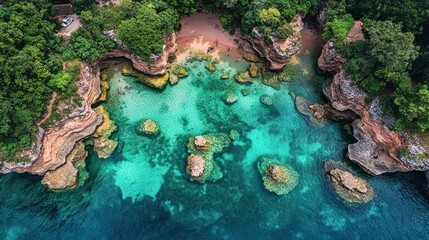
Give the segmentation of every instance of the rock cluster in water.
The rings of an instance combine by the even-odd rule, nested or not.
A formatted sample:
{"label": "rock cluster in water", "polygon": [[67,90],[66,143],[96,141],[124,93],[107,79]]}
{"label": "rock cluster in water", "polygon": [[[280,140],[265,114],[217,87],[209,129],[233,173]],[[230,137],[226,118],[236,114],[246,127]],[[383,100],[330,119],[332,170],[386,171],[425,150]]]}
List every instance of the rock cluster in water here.
{"label": "rock cluster in water", "polygon": [[150,119],[146,119],[146,120],[141,121],[139,125],[139,131],[142,133],[146,135],[153,136],[159,134],[160,130],[160,128],[156,122],[154,120]]}
{"label": "rock cluster in water", "polygon": [[257,166],[263,180],[263,183],[266,189],[279,195],[283,195],[288,193],[295,188],[298,184],[299,174],[291,167],[285,164],[280,163],[277,159],[267,156],[261,156],[257,162]]}
{"label": "rock cluster in water", "polygon": [[247,71],[243,72],[238,72],[235,76],[234,78],[237,83],[244,84],[252,84],[253,82],[252,78],[251,77],[249,72]]}
{"label": "rock cluster in water", "polygon": [[214,159],[214,154],[219,153],[224,151],[230,146],[231,140],[228,134],[222,133],[213,133],[202,136],[190,137],[187,145],[189,154],[187,160],[187,165],[186,170],[191,180],[194,180],[203,183],[206,181],[210,181],[214,182],[218,180],[224,176],[220,168]]}
{"label": "rock cluster in water", "polygon": [[273,105],[273,101],[271,97],[265,94],[263,94],[260,98],[260,102],[265,105],[268,106],[269,106]]}
{"label": "rock cluster in water", "polygon": [[143,73],[140,73],[133,69],[132,65],[127,65],[123,67],[122,72],[123,75],[128,76],[128,75],[136,77],[137,79],[146,85],[153,88],[159,89],[163,89],[166,85],[169,79],[169,74],[168,72],[162,75],[147,75]]}
{"label": "rock cluster in water", "polygon": [[234,92],[227,92],[222,98],[227,105],[231,105],[237,101],[238,101],[239,98],[238,97]]}
{"label": "rock cluster in water", "polygon": [[94,134],[93,133],[94,141],[94,149],[100,158],[106,158],[110,156],[116,148],[119,142],[110,139],[111,135],[117,128],[114,121],[110,119],[110,116],[106,109],[102,106],[100,106],[94,109],[94,110],[102,115],[103,120],[102,124],[98,126]]}
{"label": "rock cluster in water", "polygon": [[353,175],[350,171],[343,167],[337,162],[331,160],[325,162],[325,169],[330,178],[331,182],[337,193],[341,198],[349,202],[364,203],[368,202],[374,198],[374,191],[373,189],[366,180]]}

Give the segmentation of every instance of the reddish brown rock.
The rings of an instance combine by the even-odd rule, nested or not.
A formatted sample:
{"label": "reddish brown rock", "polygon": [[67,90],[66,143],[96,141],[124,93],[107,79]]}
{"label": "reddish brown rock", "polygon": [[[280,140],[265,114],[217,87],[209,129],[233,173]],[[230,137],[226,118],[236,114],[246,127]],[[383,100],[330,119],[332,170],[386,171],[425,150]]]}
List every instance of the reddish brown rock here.
{"label": "reddish brown rock", "polygon": [[188,156],[187,171],[193,178],[197,178],[202,176],[204,171],[205,164],[205,160],[201,156],[193,154],[192,154]]}

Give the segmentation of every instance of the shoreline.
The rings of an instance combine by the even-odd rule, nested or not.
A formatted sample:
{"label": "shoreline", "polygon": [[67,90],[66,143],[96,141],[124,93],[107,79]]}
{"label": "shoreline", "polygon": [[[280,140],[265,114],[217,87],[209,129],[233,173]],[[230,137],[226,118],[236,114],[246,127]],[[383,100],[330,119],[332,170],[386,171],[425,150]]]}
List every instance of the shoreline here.
{"label": "shoreline", "polygon": [[227,56],[241,59],[241,54],[238,49],[240,38],[240,31],[236,30],[235,31],[234,35],[230,35],[228,31],[222,28],[218,16],[212,13],[196,13],[189,16],[182,16],[180,20],[182,28],[176,34],[176,42],[178,47],[177,49],[175,62],[184,62],[190,54],[195,51],[207,53],[210,46],[214,48],[211,54],[214,58],[221,58]]}

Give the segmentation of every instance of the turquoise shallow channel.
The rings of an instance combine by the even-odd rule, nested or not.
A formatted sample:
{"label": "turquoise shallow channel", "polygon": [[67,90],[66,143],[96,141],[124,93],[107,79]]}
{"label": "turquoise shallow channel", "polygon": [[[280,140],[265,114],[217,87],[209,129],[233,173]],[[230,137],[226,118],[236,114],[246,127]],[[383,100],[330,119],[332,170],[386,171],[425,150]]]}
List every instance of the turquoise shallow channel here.
{"label": "turquoise shallow channel", "polygon": [[[91,149],[87,164],[89,175],[86,184],[74,190],[57,193],[48,190],[40,184],[40,177],[26,174],[11,174],[0,176],[0,239],[250,239],[425,239],[429,234],[429,205],[424,196],[422,174],[415,173],[370,177],[349,164],[361,176],[368,180],[376,192],[376,198],[367,204],[345,204],[335,192],[323,172],[323,161],[329,159],[342,160],[347,143],[340,124],[330,124],[320,129],[309,125],[305,117],[296,111],[292,95],[304,96],[311,102],[321,102],[321,87],[325,79],[315,73],[315,58],[302,52],[287,68],[292,83],[282,83],[282,90],[275,90],[257,80],[250,86],[239,85],[232,79],[220,80],[221,73],[233,74],[246,69],[247,63],[224,59],[217,65],[218,71],[210,74],[205,68],[207,61],[189,61],[185,66],[191,75],[174,86],[169,86],[162,92],[151,89],[137,82],[135,78],[122,76],[119,65],[110,69],[110,99],[105,105],[119,129],[112,137],[119,142],[118,150],[109,158],[101,161]],[[227,151],[215,157],[223,171],[224,177],[217,182],[202,184],[190,181],[185,170],[187,153],[186,144],[190,136],[216,132],[227,132],[236,129],[241,135]],[[256,164],[257,158],[263,154],[275,155],[282,162],[294,168],[300,175],[298,186],[287,195],[278,196],[264,189]],[[161,126],[160,136],[148,138],[137,133],[136,125],[143,118],[152,118]],[[240,99],[230,107],[223,102],[222,96],[232,90]],[[261,105],[259,98],[265,93],[273,99],[273,106]],[[242,96],[241,89],[248,89],[248,96]]]}

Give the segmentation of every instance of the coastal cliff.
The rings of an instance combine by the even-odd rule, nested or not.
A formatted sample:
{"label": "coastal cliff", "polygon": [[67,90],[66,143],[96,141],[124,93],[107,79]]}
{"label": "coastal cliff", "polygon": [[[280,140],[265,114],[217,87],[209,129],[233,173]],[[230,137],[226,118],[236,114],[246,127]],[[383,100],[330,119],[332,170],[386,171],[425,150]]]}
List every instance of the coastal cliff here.
{"label": "coastal cliff", "polygon": [[[409,155],[401,154],[406,148],[408,153],[415,149],[419,149],[406,138],[404,133],[399,133],[391,129],[393,126],[392,121],[387,120],[382,114],[380,108],[379,101],[376,97],[370,104],[366,102],[367,96],[362,90],[352,84],[351,80],[342,68],[342,65],[346,60],[339,55],[335,49],[334,43],[330,41],[324,45],[321,55],[318,60],[319,68],[321,72],[335,74],[330,85],[324,87],[323,92],[330,101],[330,106],[339,112],[353,112],[357,115],[356,119],[352,121],[353,135],[357,142],[349,145],[347,154],[349,159],[357,164],[369,174],[376,175],[393,172],[424,171],[429,169],[429,164],[425,161],[414,161],[409,159]],[[361,27],[361,23],[357,22],[350,32],[346,40],[351,41],[358,40],[362,40],[363,35]],[[314,108],[315,114],[317,114],[316,108]]]}
{"label": "coastal cliff", "polygon": [[283,40],[279,40],[274,36],[269,36],[269,41],[264,41],[262,36],[258,29],[254,28],[251,34],[246,36],[242,37],[242,42],[240,45],[241,52],[245,55],[253,55],[255,54],[259,57],[267,61],[268,68],[273,71],[278,71],[283,69],[285,65],[289,62],[291,57],[299,51],[301,44],[301,36],[300,32],[304,26],[301,15],[297,15],[291,23],[293,26],[293,32],[287,39]]}
{"label": "coastal cliff", "polygon": [[[97,102],[101,92],[100,87],[98,65],[92,66],[88,64],[81,64],[81,68],[80,79],[77,83],[77,92],[81,99],[79,104],[71,106],[60,106],[72,111],[59,121],[43,130],[40,126],[37,135],[37,139],[33,145],[33,150],[23,152],[20,156],[29,159],[29,161],[17,163],[11,162],[6,162],[1,165],[0,173],[16,172],[21,173],[27,172],[32,174],[43,175],[49,172],[52,173],[59,169],[63,170],[66,169],[70,172],[76,171],[72,164],[67,168],[60,168],[67,163],[67,157],[75,147],[77,142],[88,137],[93,134],[97,126],[101,124],[102,120],[101,115],[92,110],[91,105]],[[71,181],[66,180],[63,186],[56,185],[55,189],[64,189]],[[76,174],[60,174],[65,178],[76,178]]]}
{"label": "coastal cliff", "polygon": [[124,58],[129,59],[132,63],[134,69],[145,74],[152,75],[164,75],[170,66],[168,59],[173,56],[177,49],[176,36],[175,32],[173,34],[165,36],[165,42],[164,49],[162,53],[153,57],[153,63],[149,63],[144,61],[138,56],[132,53],[128,48],[117,41],[118,47],[115,49],[105,54],[98,59],[98,62],[111,58]]}

